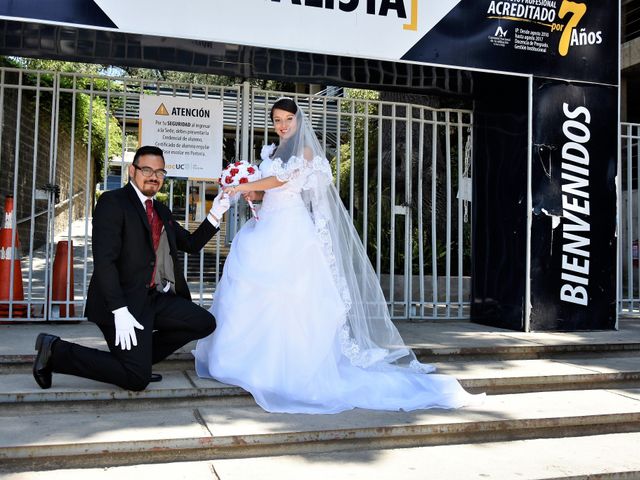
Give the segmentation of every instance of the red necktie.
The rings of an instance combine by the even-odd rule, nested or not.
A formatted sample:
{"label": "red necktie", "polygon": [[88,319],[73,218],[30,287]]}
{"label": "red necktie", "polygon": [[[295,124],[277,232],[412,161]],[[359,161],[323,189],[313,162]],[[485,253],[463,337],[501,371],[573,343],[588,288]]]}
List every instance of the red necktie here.
{"label": "red necktie", "polygon": [[[157,252],[158,247],[162,229],[162,225],[153,207],[153,201],[148,198],[145,202],[146,208],[146,212],[148,221],[151,228],[154,252]],[[155,285],[155,274],[157,259],[154,265],[154,270],[152,274],[151,281],[151,286]]]}

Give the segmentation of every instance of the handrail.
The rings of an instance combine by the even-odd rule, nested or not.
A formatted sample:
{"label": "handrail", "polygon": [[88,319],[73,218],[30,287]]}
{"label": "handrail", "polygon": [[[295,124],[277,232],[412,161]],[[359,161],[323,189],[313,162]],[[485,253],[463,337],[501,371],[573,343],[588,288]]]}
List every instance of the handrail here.
{"label": "handrail", "polygon": [[[70,201],[68,198],[54,205],[54,211],[56,211],[66,207]],[[27,217],[17,220],[16,221],[16,225],[30,221],[32,218],[32,216],[27,216]],[[81,196],[85,195],[85,191],[81,191],[75,194],[74,194],[71,200],[75,201]],[[49,209],[46,209],[34,215],[33,216],[34,219],[47,213]]]}
{"label": "handrail", "polygon": [[35,219],[47,213],[49,211],[47,210],[43,210],[42,212],[32,215],[34,216],[29,216],[22,219],[16,220],[16,225],[30,221],[31,221],[32,218]]}

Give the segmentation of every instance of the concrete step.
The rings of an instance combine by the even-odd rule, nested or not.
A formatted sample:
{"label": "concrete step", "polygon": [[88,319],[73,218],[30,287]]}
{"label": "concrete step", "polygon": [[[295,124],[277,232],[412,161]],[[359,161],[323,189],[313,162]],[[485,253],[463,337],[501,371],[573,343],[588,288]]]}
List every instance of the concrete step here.
{"label": "concrete step", "polygon": [[[400,322],[396,324],[403,338],[422,360],[429,363],[443,361],[490,358],[495,360],[512,359],[557,358],[580,355],[591,356],[605,353],[609,356],[640,353],[640,321],[625,319],[620,321],[620,331],[534,333],[516,332],[473,324],[465,321],[453,322]],[[33,346],[38,333],[44,331],[87,346],[106,349],[102,335],[98,328],[88,321],[74,323],[51,323],[29,324],[17,322],[9,325],[0,325],[0,371],[10,368],[31,363],[34,355]],[[190,352],[194,345],[190,344],[172,355],[170,361],[193,361]]]}
{"label": "concrete step", "polygon": [[640,352],[622,356],[603,353],[594,357],[581,355],[572,357],[566,356],[530,360],[512,359],[497,360],[491,359],[444,362],[435,363],[439,372],[456,376],[467,390],[475,392],[485,391],[491,394],[532,392],[539,391],[597,389],[608,388],[640,388]]}
{"label": "concrete step", "polygon": [[507,360],[512,359],[561,358],[581,355],[590,356],[598,354],[617,355],[640,354],[640,343],[597,343],[595,344],[573,344],[539,345],[494,346],[480,347],[454,347],[418,348],[414,350],[417,356],[422,362],[431,363],[435,361],[458,360],[462,359],[473,360],[487,358]]}
{"label": "concrete step", "polygon": [[640,444],[640,433],[608,435],[469,444],[463,445],[450,445],[377,451],[299,455],[265,458],[217,460],[210,463],[221,480],[237,480],[248,478],[248,472],[264,472],[261,478],[265,480],[311,480],[348,478],[374,480],[396,478],[404,480],[449,479],[537,479],[584,478],[630,479],[640,478],[640,457],[631,453],[629,446]]}
{"label": "concrete step", "polygon": [[[640,342],[635,343],[602,343],[580,344],[531,345],[464,347],[428,347],[414,346],[413,350],[420,361],[427,363],[466,361],[500,360],[557,359],[572,359],[582,356],[586,357],[603,356],[611,357],[618,356],[624,357],[635,356],[640,357]],[[30,368],[36,353],[35,352],[21,352],[0,354],[0,373],[24,370]],[[193,362],[193,357],[190,352],[195,346],[195,342],[184,347],[169,357],[158,368],[164,368],[177,369],[171,362],[177,362],[182,365],[187,365]],[[103,340],[99,338],[92,338],[77,342],[85,345],[106,350]],[[41,330],[47,330],[45,325]]]}
{"label": "concrete step", "polygon": [[[67,408],[68,402],[107,402],[112,405],[103,405],[98,408],[138,409],[168,401],[175,406],[189,404],[194,398],[212,404],[218,404],[230,401],[237,402],[248,393],[240,388],[196,377],[192,362],[162,362],[156,371],[163,373],[163,382],[150,384],[146,390],[141,392],[129,392],[113,386],[71,376],[54,374],[53,388],[46,390],[40,389],[33,380],[30,369],[25,367],[13,372],[0,374],[0,415],[14,411],[28,411],[32,409],[54,411]],[[518,393],[542,391],[614,388],[640,388],[640,355],[629,355],[624,357],[577,357],[570,359],[504,360],[465,361],[436,363],[437,372],[455,376],[468,391],[493,394]],[[172,366],[186,367],[186,370],[172,370]]]}
{"label": "concrete step", "polygon": [[640,432],[605,435],[434,446],[399,449],[353,451],[204,461],[163,463],[101,468],[92,468],[4,473],[3,480],[120,480],[153,478],[157,480],[245,480],[251,478],[266,480],[301,480],[352,479],[385,480],[396,478],[404,480],[441,480],[462,479],[466,480],[545,479],[587,479],[628,480],[640,478],[640,456],[632,452],[630,446],[640,445]]}
{"label": "concrete step", "polygon": [[[640,355],[640,342],[612,342],[590,343],[562,343],[546,345],[529,344],[472,346],[467,347],[461,346],[452,347],[442,346],[425,346],[418,344],[409,344],[419,360],[425,363],[431,363],[455,361],[474,361],[487,359],[496,360],[520,360],[554,358],[560,359],[584,356],[588,357],[604,355],[611,356],[619,356]],[[193,361],[190,352],[192,348],[185,348],[169,357],[169,361]],[[2,365],[2,356],[0,356],[0,369]],[[25,361],[30,361],[30,355]]]}
{"label": "concrete step", "polygon": [[383,412],[358,409],[334,415],[299,415],[266,413],[255,405],[221,406],[200,405],[198,400],[193,401],[190,408],[165,408],[109,412],[69,409],[65,412],[2,416],[2,436],[0,440],[0,463],[6,468],[26,470],[88,466],[99,467],[173,461],[188,461],[361,450],[449,445],[633,432],[640,432],[640,389],[532,393],[489,396],[483,405],[456,410],[435,409],[410,412]]}

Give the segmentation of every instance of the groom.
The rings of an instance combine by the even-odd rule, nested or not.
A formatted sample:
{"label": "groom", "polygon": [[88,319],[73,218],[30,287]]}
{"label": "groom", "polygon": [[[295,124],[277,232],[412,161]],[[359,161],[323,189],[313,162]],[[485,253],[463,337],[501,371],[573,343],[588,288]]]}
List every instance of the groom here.
{"label": "groom", "polygon": [[218,230],[221,217],[229,207],[229,199],[218,194],[205,221],[192,233],[181,227],[173,218],[171,211],[153,198],[162,186],[167,173],[162,150],[154,146],[144,146],[138,149],[128,170],[130,182],[122,188],[103,193],[97,203],[93,217],[92,243],[94,262],[94,270],[87,294],[86,316],[101,329],[110,351],[100,351],[65,341],[56,336],[42,333],[36,339],[37,354],[33,366],[33,376],[41,389],[51,388],[52,372],[69,374],[117,385],[125,389],[137,391],[145,389],[149,382],[161,380],[161,376],[152,372],[152,366],[189,342],[209,335],[216,327],[215,319],[209,312],[192,302],[186,281],[177,263],[178,250],[193,254],[199,252]]}

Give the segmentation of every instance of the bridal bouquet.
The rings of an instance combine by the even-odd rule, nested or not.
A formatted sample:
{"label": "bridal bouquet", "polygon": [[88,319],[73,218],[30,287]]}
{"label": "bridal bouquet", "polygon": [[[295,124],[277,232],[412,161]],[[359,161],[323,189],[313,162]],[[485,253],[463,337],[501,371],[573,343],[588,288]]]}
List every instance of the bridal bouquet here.
{"label": "bridal bouquet", "polygon": [[[259,180],[261,176],[259,169],[254,165],[246,161],[240,161],[230,164],[222,170],[221,176],[218,183],[222,186],[231,187],[257,180]],[[258,220],[258,218],[254,204],[249,199],[248,202],[249,206],[254,217]]]}

